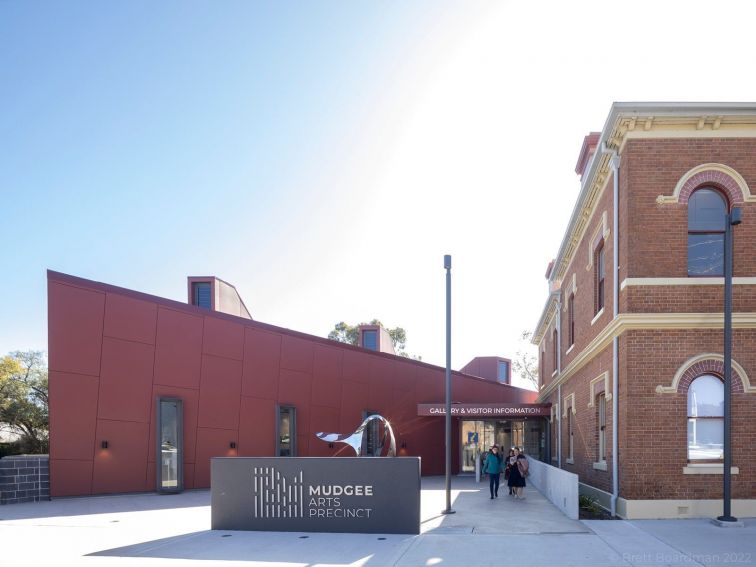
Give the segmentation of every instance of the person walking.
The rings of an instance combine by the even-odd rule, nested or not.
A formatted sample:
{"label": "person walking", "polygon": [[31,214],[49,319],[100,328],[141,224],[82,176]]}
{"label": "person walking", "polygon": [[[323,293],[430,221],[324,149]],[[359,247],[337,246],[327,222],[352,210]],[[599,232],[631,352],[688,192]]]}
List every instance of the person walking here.
{"label": "person walking", "polygon": [[504,478],[507,483],[509,491],[510,496],[514,494],[514,488],[509,484],[509,480],[511,473],[511,469],[516,463],[516,459],[515,448],[511,447],[508,454],[505,458],[504,463],[505,468],[504,471]]}
{"label": "person walking", "polygon": [[516,489],[516,498],[523,499],[525,498],[524,493],[524,489],[526,485],[526,479],[529,474],[529,462],[521,447],[516,460],[516,468],[518,472],[518,476],[521,478],[521,482]]}
{"label": "person walking", "polygon": [[484,466],[484,471],[489,475],[490,499],[498,498],[498,492],[500,481],[500,476],[502,468],[502,461],[501,457],[498,453],[498,445],[493,445],[487,454]]}
{"label": "person walking", "polygon": [[512,494],[515,498],[519,498],[519,489],[525,486],[525,481],[517,464],[520,453],[519,447],[514,447],[514,458],[510,458],[510,471],[508,481],[508,485],[512,490]]}

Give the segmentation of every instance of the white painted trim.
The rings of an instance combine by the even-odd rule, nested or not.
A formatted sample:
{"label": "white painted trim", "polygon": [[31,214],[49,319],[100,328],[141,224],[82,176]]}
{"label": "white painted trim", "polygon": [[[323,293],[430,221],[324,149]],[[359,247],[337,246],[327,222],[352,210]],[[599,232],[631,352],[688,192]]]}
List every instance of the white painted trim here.
{"label": "white painted trim", "polygon": [[604,307],[602,307],[602,308],[594,317],[591,321],[590,324],[591,326],[603,315],[604,311]]}
{"label": "white painted trim", "polygon": [[[691,286],[714,285],[724,285],[724,277],[700,277],[696,278],[684,277],[679,278],[627,278],[622,281],[620,288],[623,289],[629,286]],[[756,285],[756,277],[733,277],[733,285]]]}
{"label": "white painted trim", "polygon": [[721,173],[731,178],[738,186],[741,192],[744,202],[756,202],[756,196],[752,196],[746,181],[736,170],[726,165],[718,163],[707,163],[696,166],[684,174],[678,181],[671,196],[663,195],[658,196],[656,200],[657,204],[678,203],[681,190],[692,177],[700,173],[707,171],[712,171]]}
{"label": "white painted trim", "polygon": [[[626,313],[619,315],[610,321],[587,346],[576,355],[567,367],[563,368],[558,379],[544,386],[539,392],[538,401],[545,399],[557,388],[566,382],[597,355],[607,348],[615,336],[619,336],[628,330],[679,329],[723,329],[723,313]],[[756,313],[750,312],[733,313],[733,329],[751,329],[756,328]]]}
{"label": "white painted trim", "polygon": [[609,371],[605,371],[605,372],[590,381],[589,386],[590,399],[589,400],[588,407],[594,407],[595,391],[595,385],[602,380],[604,381],[604,392],[606,401],[610,401],[612,398],[612,389],[610,388],[609,377]]}
{"label": "white painted trim", "polygon": [[564,412],[562,417],[566,417],[569,409],[572,409],[572,414],[574,415],[576,414],[575,399],[575,394],[574,392],[564,397],[563,410]]}
{"label": "white painted trim", "polygon": [[566,460],[566,464],[574,464],[574,459],[568,458]]}
{"label": "white painted trim", "polygon": [[588,249],[588,262],[586,267],[586,271],[590,271],[593,267],[593,258],[596,250],[596,246],[599,233],[600,232],[605,245],[610,234],[610,230],[608,226],[608,215],[606,210],[602,212],[601,219],[599,223],[592,233],[589,241],[590,245]]}
{"label": "white painted trim", "polygon": [[[677,393],[680,381],[687,370],[698,363],[707,360],[712,360],[720,362],[724,361],[723,355],[715,353],[702,353],[691,358],[684,362],[677,370],[670,386],[657,385],[655,389],[657,394]],[[743,368],[736,360],[732,359],[732,367],[741,378],[743,386],[744,392],[749,394],[756,393],[756,387],[751,386],[749,378],[746,372]]]}
{"label": "white painted trim", "polygon": [[600,461],[598,462],[594,462],[592,466],[594,470],[605,471],[609,470],[608,469],[607,465],[607,461]]}
{"label": "white painted trim", "polygon": [[[724,475],[724,465],[721,463],[691,463],[681,469],[684,475]],[[733,466],[731,468],[731,474],[735,475],[739,475],[739,467]]]}
{"label": "white painted trim", "polygon": [[[703,500],[629,500],[619,497],[617,511],[618,515],[624,519],[630,520],[639,519],[666,519],[689,518],[714,518],[722,514],[723,499]],[[732,514],[737,518],[750,517],[756,517],[756,499],[733,499],[731,503]]]}
{"label": "white painted trim", "polygon": [[574,348],[575,344],[574,343],[566,350],[565,355],[565,356],[569,354]]}

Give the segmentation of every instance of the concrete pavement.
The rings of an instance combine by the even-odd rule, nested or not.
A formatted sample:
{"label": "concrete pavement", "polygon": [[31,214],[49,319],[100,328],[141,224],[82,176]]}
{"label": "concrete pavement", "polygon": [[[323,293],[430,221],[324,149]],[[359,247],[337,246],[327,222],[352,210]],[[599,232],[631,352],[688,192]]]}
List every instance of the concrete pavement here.
{"label": "concrete pavement", "polygon": [[423,478],[422,495],[422,533],[418,536],[396,535],[210,531],[210,491],[191,491],[178,495],[163,496],[154,494],[65,499],[0,507],[0,566],[42,565],[141,566],[227,565],[304,567],[327,566],[487,566],[516,560],[529,567],[552,566],[734,566],[756,565],[756,519],[744,519],[745,528],[721,529],[704,520],[614,521],[574,521],[566,517],[534,489],[528,487],[525,500],[512,500],[502,487],[499,499],[489,500],[487,483],[476,484],[472,478],[453,478],[453,515],[440,515],[445,503],[444,478]]}

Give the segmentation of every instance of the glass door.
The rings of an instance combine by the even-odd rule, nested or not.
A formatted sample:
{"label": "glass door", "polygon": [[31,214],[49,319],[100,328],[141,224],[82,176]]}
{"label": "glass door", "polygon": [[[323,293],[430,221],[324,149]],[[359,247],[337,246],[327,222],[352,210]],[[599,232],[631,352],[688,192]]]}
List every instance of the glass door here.
{"label": "glass door", "polygon": [[175,398],[169,398],[159,397],[157,401],[157,442],[156,453],[157,491],[163,493],[175,493],[183,490],[183,411],[182,400]]}
{"label": "glass door", "polygon": [[462,420],[460,429],[461,435],[461,460],[460,473],[471,473],[475,472],[475,462],[481,453],[485,453],[492,444],[496,443],[496,434],[495,422],[490,421],[468,420]]}

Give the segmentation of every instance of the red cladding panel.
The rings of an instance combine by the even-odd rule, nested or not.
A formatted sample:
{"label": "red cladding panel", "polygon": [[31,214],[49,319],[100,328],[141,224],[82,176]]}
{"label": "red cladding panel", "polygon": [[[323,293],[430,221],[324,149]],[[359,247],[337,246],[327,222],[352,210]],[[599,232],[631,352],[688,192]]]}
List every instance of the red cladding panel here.
{"label": "red cladding panel", "polygon": [[309,374],[287,370],[281,370],[279,389],[279,403],[282,405],[293,405],[297,410],[297,425],[298,433],[305,434],[309,433],[309,411],[311,395],[311,388],[312,380]]}
{"label": "red cladding panel", "polygon": [[275,400],[277,396],[281,345],[281,335],[274,334],[247,328],[245,332],[244,355],[242,394],[246,396]]}
{"label": "red cladding panel", "polygon": [[[143,490],[146,481],[148,448],[146,442],[149,431],[149,424],[122,421],[98,420],[97,431],[94,448],[95,454],[92,487],[92,493],[134,492]],[[102,440],[107,440],[108,448],[104,450],[101,446]]]}
{"label": "red cladding panel", "polygon": [[392,379],[393,387],[396,388],[414,392],[418,367],[417,365],[402,363],[404,362],[392,361]]}
{"label": "red cladding panel", "polygon": [[313,342],[298,338],[284,335],[282,340],[281,361],[281,368],[303,372],[312,373],[313,363]]}
{"label": "red cladding panel", "polygon": [[98,376],[100,369],[100,353],[102,337],[105,298],[105,294],[48,281],[48,305],[49,369],[53,370]]}
{"label": "red cladding panel", "polygon": [[312,404],[327,406],[334,408],[339,408],[341,399],[342,355],[343,349],[324,347],[316,344],[314,354]]}
{"label": "red cladding panel", "polygon": [[[156,491],[156,471],[155,467],[156,465],[154,461],[148,461],[147,465],[147,469],[145,486],[144,491]],[[185,477],[185,488],[191,488],[186,485],[186,475]]]}
{"label": "red cladding panel", "polygon": [[208,488],[210,485],[210,459],[213,457],[225,457],[236,456],[236,451],[230,448],[230,442],[237,441],[238,430],[211,429],[199,427],[197,433],[197,457],[195,465],[195,471],[194,488]]}
{"label": "red cladding panel", "polygon": [[241,387],[242,361],[207,355],[203,355],[202,376],[199,406],[199,427],[227,429],[238,429],[239,423],[239,410]]}
{"label": "red cladding panel", "polygon": [[189,464],[184,464],[184,487],[187,489],[191,489],[195,488],[195,463]]}
{"label": "red cladding panel", "polygon": [[202,332],[203,318],[164,308],[159,308],[155,360],[155,384],[188,388],[199,388],[201,368]]}
{"label": "red cladding panel", "polygon": [[364,384],[357,383],[348,381],[343,381],[342,387],[340,429],[338,432],[346,434],[354,432],[361,423],[363,419],[363,412],[369,409],[368,395],[368,391]]}
{"label": "red cladding panel", "polygon": [[184,462],[192,464],[195,460],[196,437],[198,413],[199,390],[194,390],[168,387],[164,386],[154,386],[150,414],[150,430],[148,442],[149,455],[148,460],[154,463],[157,439],[155,426],[156,410],[155,404],[158,397],[172,397],[181,399],[183,403],[184,429]]}
{"label": "red cladding panel", "polygon": [[419,368],[416,376],[416,394],[418,403],[422,403],[426,400],[431,403],[445,400],[445,378],[444,373],[425,368]]}
{"label": "red cladding panel", "polygon": [[344,380],[348,380],[356,382],[369,383],[369,361],[373,359],[375,355],[367,352],[362,352],[344,349],[343,354],[343,376]]}
{"label": "red cladding panel", "polygon": [[50,451],[51,459],[91,460],[93,456],[92,448],[95,434],[99,379],[88,376],[50,371],[49,378],[50,422]]}
{"label": "red cladding panel", "polygon": [[339,426],[339,410],[331,407],[313,405],[311,408],[310,421],[310,434],[309,456],[330,456],[335,454],[337,450],[343,444],[336,443],[333,449],[328,447],[328,443],[320,440],[314,436],[316,432],[335,433],[341,433]]}
{"label": "red cladding panel", "polygon": [[50,485],[52,497],[59,497],[91,494],[93,461],[56,459],[52,459],[50,463]]}
{"label": "red cladding panel", "polygon": [[[310,456],[310,445],[313,439],[308,434],[297,434],[297,456],[303,457]],[[321,441],[314,439],[316,441],[320,443]]]}
{"label": "red cladding panel", "polygon": [[98,418],[142,422],[146,423],[150,421],[150,415],[154,358],[154,347],[150,345],[105,337],[103,341],[102,370],[100,381],[99,408]]}
{"label": "red cladding panel", "polygon": [[155,344],[157,318],[157,308],[155,304],[113,293],[108,293],[106,298],[104,332],[105,336],[144,343]]}
{"label": "red cladding panel", "polygon": [[238,452],[239,456],[275,456],[275,401],[268,399],[262,399],[243,396],[241,402]]}
{"label": "red cladding panel", "polygon": [[212,316],[208,316],[204,318],[203,353],[229,358],[242,361],[244,351],[244,328],[239,324],[228,321]]}

